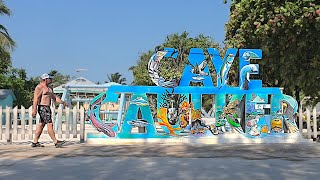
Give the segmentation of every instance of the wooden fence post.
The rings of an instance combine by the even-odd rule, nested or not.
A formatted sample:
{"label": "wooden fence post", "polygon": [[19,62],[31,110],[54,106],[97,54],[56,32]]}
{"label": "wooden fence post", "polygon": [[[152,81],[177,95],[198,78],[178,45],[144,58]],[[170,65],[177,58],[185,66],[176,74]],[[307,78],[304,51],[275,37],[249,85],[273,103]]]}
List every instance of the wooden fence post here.
{"label": "wooden fence post", "polygon": [[51,115],[53,123],[53,131],[55,132],[56,123],[59,123],[56,121],[56,117],[55,110],[56,112],[55,107],[50,107],[51,109]]}
{"label": "wooden fence post", "polygon": [[317,120],[316,111],[316,107],[314,107],[313,110],[313,139],[316,140],[317,138],[317,134],[318,136],[317,131],[317,127],[318,129],[317,124]]}
{"label": "wooden fence post", "polygon": [[1,124],[0,129],[0,140],[2,140],[2,127],[3,123],[2,114],[3,113],[2,106],[0,106],[0,126]]}
{"label": "wooden fence post", "polygon": [[12,136],[13,138],[11,139],[16,140],[18,139],[18,130],[17,126],[18,122],[17,124],[18,118],[18,108],[17,106],[13,108],[13,127]]}
{"label": "wooden fence post", "polygon": [[301,135],[303,132],[303,121],[302,117],[303,117],[302,109],[302,105],[300,102],[299,111],[299,131]]}
{"label": "wooden fence post", "polygon": [[69,139],[70,137],[70,128],[69,124],[70,120],[70,109],[69,107],[65,107],[65,126],[66,128],[65,133],[66,139]]}
{"label": "wooden fence post", "polygon": [[62,106],[59,106],[58,111],[58,124],[59,122],[58,131],[58,138],[62,138]]}
{"label": "wooden fence post", "polygon": [[72,111],[73,113],[73,120],[72,124],[73,122],[72,130],[73,138],[77,138],[77,121],[78,113],[77,108],[78,107],[74,106]]}
{"label": "wooden fence post", "polygon": [[310,118],[310,110],[307,106],[306,110],[307,114],[307,138],[310,139],[311,139],[311,133]]}
{"label": "wooden fence post", "polygon": [[28,112],[28,139],[31,140],[33,139],[33,124],[32,109],[34,107],[30,106],[32,107],[29,107]]}
{"label": "wooden fence post", "polygon": [[20,117],[21,121],[21,132],[20,130],[21,134],[21,139],[24,140],[25,138],[25,107],[23,106],[21,106],[21,114],[20,112],[21,119]]}
{"label": "wooden fence post", "polygon": [[12,143],[12,135],[10,131],[11,129],[12,124],[11,126],[10,111],[10,107],[6,106],[6,138],[7,142]]}
{"label": "wooden fence post", "polygon": [[84,110],[83,106],[81,106],[80,111],[80,143],[84,143],[85,130],[84,125],[85,125]]}

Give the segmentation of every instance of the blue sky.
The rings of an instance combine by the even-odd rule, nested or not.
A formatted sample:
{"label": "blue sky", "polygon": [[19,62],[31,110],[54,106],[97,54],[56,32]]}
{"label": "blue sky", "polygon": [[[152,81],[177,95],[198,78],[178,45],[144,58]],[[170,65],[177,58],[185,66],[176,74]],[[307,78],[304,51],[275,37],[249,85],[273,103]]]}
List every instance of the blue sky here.
{"label": "blue sky", "polygon": [[[82,76],[94,82],[104,82],[107,78],[107,74],[118,72],[126,78],[129,84],[133,79],[132,72],[127,69],[132,66],[136,65],[140,54],[152,50],[158,45],[163,43],[167,35],[175,33],[189,32],[191,38],[201,34],[212,37],[217,42],[223,45],[225,25],[229,17],[229,5],[223,4],[223,0],[163,0],[159,1],[145,0],[61,0],[50,1],[46,0],[30,0],[26,1],[16,0],[5,0],[6,5],[11,9],[13,13],[11,17],[1,17],[1,24],[5,25],[17,45],[16,49],[12,54],[13,67],[26,69],[29,77],[38,76],[53,69],[57,70],[65,75]],[[86,71],[76,72],[79,68],[87,69]]]}

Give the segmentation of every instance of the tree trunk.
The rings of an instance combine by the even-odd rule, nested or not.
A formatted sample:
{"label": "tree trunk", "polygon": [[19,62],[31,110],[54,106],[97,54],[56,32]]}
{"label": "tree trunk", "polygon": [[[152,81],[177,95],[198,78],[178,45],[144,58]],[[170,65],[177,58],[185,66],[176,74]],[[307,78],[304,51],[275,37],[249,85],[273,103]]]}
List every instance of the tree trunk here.
{"label": "tree trunk", "polygon": [[298,104],[299,106],[300,104],[300,88],[297,86],[295,86],[295,97]]}

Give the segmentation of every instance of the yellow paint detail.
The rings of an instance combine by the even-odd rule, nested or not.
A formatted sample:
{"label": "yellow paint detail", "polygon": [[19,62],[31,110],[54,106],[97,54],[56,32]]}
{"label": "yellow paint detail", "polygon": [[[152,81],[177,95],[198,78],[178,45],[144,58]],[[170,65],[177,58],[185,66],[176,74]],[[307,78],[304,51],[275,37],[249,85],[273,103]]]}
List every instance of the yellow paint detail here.
{"label": "yellow paint detail", "polygon": [[282,128],[282,120],[280,119],[272,119],[271,122],[271,129],[278,127],[278,128]]}
{"label": "yellow paint detail", "polygon": [[262,127],[261,132],[264,133],[268,133],[268,125],[267,127],[266,125]]}
{"label": "yellow paint detail", "polygon": [[167,117],[167,109],[165,108],[162,108],[158,109],[157,117],[163,122],[159,122],[157,123],[161,126],[166,126],[169,130],[171,135],[172,134],[177,134],[173,131],[180,130],[182,129],[180,127],[176,128],[173,128],[171,124],[169,124]]}

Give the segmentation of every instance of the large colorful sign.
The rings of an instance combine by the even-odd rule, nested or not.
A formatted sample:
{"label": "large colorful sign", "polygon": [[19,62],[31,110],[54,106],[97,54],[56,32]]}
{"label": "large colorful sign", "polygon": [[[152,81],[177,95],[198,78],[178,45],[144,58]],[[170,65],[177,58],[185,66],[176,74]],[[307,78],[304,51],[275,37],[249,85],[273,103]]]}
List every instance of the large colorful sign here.
{"label": "large colorful sign", "polygon": [[[214,48],[208,48],[207,51],[211,58],[210,63],[205,58],[204,50],[200,48],[191,48],[188,57],[189,63],[185,65],[181,80],[175,79],[168,80],[162,77],[159,71],[160,62],[167,59],[177,58],[178,50],[171,48],[165,48],[155,52],[148,61],[148,70],[150,78],[158,86],[111,86],[106,92],[99,95],[92,100],[88,113],[91,121],[98,131],[102,132],[105,138],[169,138],[195,136],[217,136],[225,134],[240,134],[250,138],[271,136],[275,134],[280,135],[286,133],[299,133],[295,120],[298,105],[294,98],[281,93],[280,88],[270,87],[262,87],[262,81],[258,80],[250,79],[250,75],[259,73],[259,64],[251,64],[251,60],[262,60],[262,50],[258,49],[228,49],[222,60],[218,50]],[[100,108],[102,104],[109,102],[117,102],[120,93],[132,94],[132,98],[123,118],[116,122],[105,123],[100,118]],[[237,55],[239,56],[239,85],[236,87],[231,87],[228,83],[228,76],[231,66],[234,62]],[[213,104],[213,111],[209,114],[202,109],[202,99],[203,95],[211,95]],[[156,106],[152,110],[147,94],[152,94],[157,100]],[[208,64],[212,63],[217,76],[214,82],[210,73]],[[135,128],[143,128],[142,132],[136,133],[132,131]],[[193,82],[201,83],[202,86],[189,86]]]}

